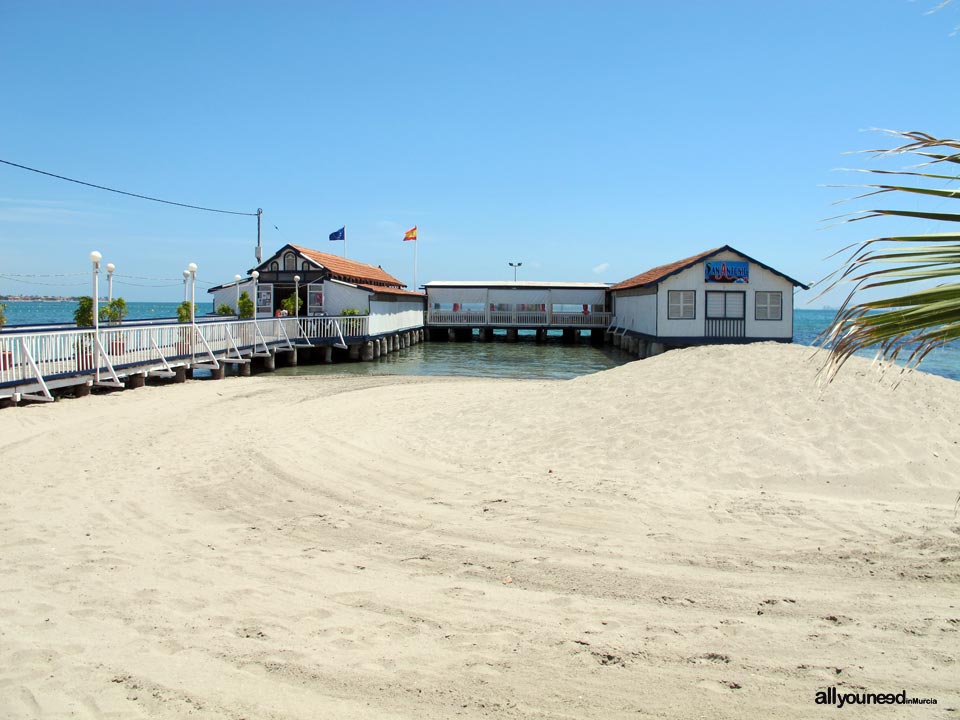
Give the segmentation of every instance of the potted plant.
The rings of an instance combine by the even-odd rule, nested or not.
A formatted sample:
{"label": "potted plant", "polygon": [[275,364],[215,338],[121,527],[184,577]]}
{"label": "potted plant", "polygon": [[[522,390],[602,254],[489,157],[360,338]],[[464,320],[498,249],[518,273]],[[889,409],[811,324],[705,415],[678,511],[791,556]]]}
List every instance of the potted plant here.
{"label": "potted plant", "polygon": [[292,316],[297,314],[302,302],[294,293],[281,301],[281,308],[286,311],[288,316]]}
{"label": "potted plant", "polygon": [[238,305],[239,315],[239,319],[249,319],[254,317],[254,304],[247,291],[243,291],[240,296]]}
{"label": "potted plant", "polygon": [[[107,304],[100,308],[99,315],[100,320],[112,324],[120,325],[127,314],[127,307],[125,301],[121,296],[112,300]],[[124,354],[125,350],[125,341],[121,334],[111,334],[110,343],[110,355]]]}
{"label": "potted plant", "polygon": [[[73,318],[78,329],[93,327],[94,321],[93,298],[89,296],[78,297],[78,304],[73,313]],[[76,347],[78,366],[78,370],[87,370],[93,368],[93,339],[85,333],[78,336]]]}
{"label": "potted plant", "polygon": [[[4,350],[0,347],[0,371],[12,368],[13,362],[13,355],[12,351]],[[0,302],[0,332],[6,323],[6,318],[5,313],[6,305]]]}
{"label": "potted plant", "polygon": [[[195,318],[196,306],[189,301],[183,301],[177,308],[177,314],[178,322],[183,323],[190,323],[191,319],[191,310],[193,310],[193,315]],[[190,353],[190,334],[193,328],[179,328],[179,339],[177,345],[177,353],[183,355]]]}

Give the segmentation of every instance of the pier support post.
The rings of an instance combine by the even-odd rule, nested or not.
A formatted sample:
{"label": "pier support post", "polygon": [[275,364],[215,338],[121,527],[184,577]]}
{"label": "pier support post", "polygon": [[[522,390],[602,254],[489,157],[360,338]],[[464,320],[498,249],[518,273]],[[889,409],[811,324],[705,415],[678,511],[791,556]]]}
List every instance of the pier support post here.
{"label": "pier support post", "polygon": [[186,382],[187,376],[187,368],[184,366],[179,366],[173,369],[175,374],[173,380],[174,383],[182,383]]}
{"label": "pier support post", "polygon": [[663,353],[665,348],[663,344],[658,342],[651,342],[649,346],[649,356],[655,356]]}
{"label": "pier support post", "polygon": [[350,360],[359,360],[360,358],[361,347],[360,344],[352,344],[348,346],[348,356]]}
{"label": "pier support post", "polygon": [[389,354],[387,338],[385,337],[380,338],[381,350],[381,355],[383,356]]}
{"label": "pier support post", "polygon": [[392,352],[395,350],[394,345],[394,337],[395,336],[391,335],[386,338],[387,344],[388,352]]}
{"label": "pier support post", "polygon": [[516,342],[518,339],[518,330],[515,328],[508,328],[506,331],[506,338],[508,342]]}
{"label": "pier support post", "polygon": [[547,332],[545,328],[541,328],[536,330],[536,342],[540,344],[545,343],[547,338]]}
{"label": "pier support post", "polygon": [[622,341],[623,336],[614,332],[612,340],[613,347],[619,348],[621,347]]}
{"label": "pier support post", "polygon": [[577,330],[573,328],[563,328],[563,335],[562,339],[564,343],[568,343],[571,344],[576,342],[576,337]]}
{"label": "pier support post", "polygon": [[481,339],[485,342],[491,342],[494,337],[494,332],[493,328],[487,327],[480,329],[480,335]]}
{"label": "pier support post", "polygon": [[85,397],[89,395],[91,390],[91,385],[87,382],[83,382],[73,387],[73,397],[78,398]]}
{"label": "pier support post", "polygon": [[263,358],[264,364],[264,370],[269,371],[274,371],[276,367],[276,355],[272,353],[268,356]]}
{"label": "pier support post", "polygon": [[294,367],[298,366],[298,360],[299,362],[298,353],[298,349],[295,348],[293,351],[288,354],[288,362],[290,366]]}
{"label": "pier support post", "polygon": [[238,373],[240,377],[250,377],[252,370],[252,358],[251,361],[244,363],[238,363]]}
{"label": "pier support post", "polygon": [[365,362],[372,361],[373,357],[373,343],[370,341],[366,341],[361,347],[361,354],[360,359]]}
{"label": "pier support post", "polygon": [[447,330],[447,337],[448,341],[452,342],[456,340],[455,330],[451,328]]}
{"label": "pier support post", "polygon": [[379,359],[381,355],[381,347],[379,339],[373,339],[370,344],[371,344],[371,351],[372,359]]}
{"label": "pier support post", "polygon": [[144,373],[136,373],[127,377],[125,383],[125,389],[134,389],[144,387],[146,377]]}
{"label": "pier support post", "polygon": [[326,364],[331,364],[333,361],[333,346],[325,346],[323,349],[323,362]]}
{"label": "pier support post", "polygon": [[401,349],[401,341],[400,336],[401,335],[397,334],[393,336],[394,351],[398,351]]}
{"label": "pier support post", "polygon": [[225,375],[225,364],[221,362],[218,368],[211,370],[211,379],[216,380],[220,380],[224,379]]}

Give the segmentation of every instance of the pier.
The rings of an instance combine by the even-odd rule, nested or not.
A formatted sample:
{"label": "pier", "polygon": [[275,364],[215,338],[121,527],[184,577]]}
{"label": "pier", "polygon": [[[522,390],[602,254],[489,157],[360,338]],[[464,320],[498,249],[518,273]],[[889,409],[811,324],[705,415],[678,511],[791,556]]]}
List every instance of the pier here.
{"label": "pier", "polygon": [[584,330],[591,330],[591,340],[597,344],[602,343],[605,330],[609,327],[613,316],[606,308],[607,285],[603,283],[436,281],[424,285],[427,292],[427,309],[426,326],[431,340],[470,340],[476,330],[482,340],[492,340],[496,330],[505,331],[507,340],[516,341],[520,330],[534,331],[537,341],[545,341],[549,330],[561,330],[566,341],[572,341]]}
{"label": "pier", "polygon": [[54,401],[53,390],[66,389],[77,396],[89,394],[91,387],[140,388],[149,376],[182,382],[195,370],[208,370],[214,379],[223,379],[227,365],[238,365],[240,375],[249,375],[251,363],[258,362],[267,370],[275,369],[279,355],[282,364],[297,365],[300,353],[309,352],[314,360],[330,363],[337,357],[368,362],[425,340],[421,314],[398,313],[391,315],[258,319],[215,319],[186,323],[131,322],[99,328],[7,331],[0,334],[0,402]]}

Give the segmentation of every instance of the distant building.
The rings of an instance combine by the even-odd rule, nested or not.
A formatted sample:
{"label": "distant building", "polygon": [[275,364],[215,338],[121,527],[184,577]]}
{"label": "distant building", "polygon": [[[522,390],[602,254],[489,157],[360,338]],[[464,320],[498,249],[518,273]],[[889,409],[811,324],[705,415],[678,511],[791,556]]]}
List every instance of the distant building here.
{"label": "distant building", "polygon": [[612,329],[614,333],[639,338],[666,348],[712,343],[731,343],[770,340],[790,342],[793,336],[793,292],[796,287],[808,289],[806,285],[736,250],[727,244],[672,263],[656,267],[612,286],[610,292],[613,316]]}
{"label": "distant building", "polygon": [[[301,314],[305,316],[341,316],[346,311],[359,314],[389,314],[414,311],[422,315],[426,295],[406,290],[402,282],[379,267],[288,243],[249,272],[258,271],[257,292],[257,317],[272,317],[280,310],[282,301],[294,294],[296,286],[295,276],[299,276],[299,290],[301,302]],[[253,282],[249,277],[237,282],[227,283],[211,288],[215,308],[224,303],[235,308],[238,292],[248,291],[252,298]]]}

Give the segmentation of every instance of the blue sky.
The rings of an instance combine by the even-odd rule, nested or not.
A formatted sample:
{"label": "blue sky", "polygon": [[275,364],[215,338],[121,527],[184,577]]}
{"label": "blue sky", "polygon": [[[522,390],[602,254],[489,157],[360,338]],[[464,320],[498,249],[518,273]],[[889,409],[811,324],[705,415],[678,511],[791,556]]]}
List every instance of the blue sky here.
{"label": "blue sky", "polygon": [[[830,204],[852,192],[823,186],[862,181],[834,169],[877,165],[843,153],[890,144],[871,128],[917,129],[955,137],[956,97],[942,71],[954,66],[960,38],[950,35],[960,20],[956,5],[929,15],[939,0],[887,0],[548,2],[245,2],[83,3],[0,0],[4,112],[0,113],[0,158],[78,179],[185,203],[248,212],[263,208],[264,255],[289,242],[340,254],[326,235],[346,224],[349,257],[380,265],[409,284],[413,278],[413,247],[401,240],[404,229],[420,227],[418,280],[512,278],[509,261],[522,261],[521,279],[615,281],[718,245],[729,244],[802,281],[816,281],[837,264],[824,258],[845,244],[896,229],[886,220],[825,229],[822,220],[844,210]],[[202,282],[221,283],[254,266],[256,218],[204,213],[118,196],[0,165],[0,275],[87,273],[93,248],[118,267],[118,293],[130,300],[180,300],[182,270],[192,260]],[[88,292],[85,276],[0,279],[0,293],[77,294]],[[813,306],[838,302],[836,292]]]}

